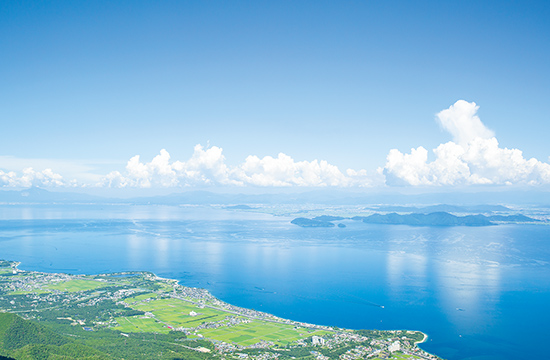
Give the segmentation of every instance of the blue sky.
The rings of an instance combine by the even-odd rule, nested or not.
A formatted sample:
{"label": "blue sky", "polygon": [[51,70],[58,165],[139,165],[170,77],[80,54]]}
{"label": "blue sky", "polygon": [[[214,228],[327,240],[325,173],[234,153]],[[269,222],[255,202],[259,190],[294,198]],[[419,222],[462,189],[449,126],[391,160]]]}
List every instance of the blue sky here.
{"label": "blue sky", "polygon": [[[549,182],[547,135],[550,131],[548,108],[550,76],[550,3],[542,1],[432,1],[231,1],[146,1],[110,2],[58,1],[22,2],[6,1],[0,4],[0,118],[3,135],[0,144],[0,187],[30,184],[46,186],[185,186],[207,185],[302,186],[447,186],[481,184],[541,185]],[[498,140],[497,150],[521,149],[525,162],[513,162],[514,155],[504,152],[480,165],[467,144],[466,155],[457,155],[468,167],[468,173],[442,183],[440,166],[457,166],[431,163],[439,157],[431,151],[458,136],[442,126],[436,115],[461,100],[478,105],[476,115]],[[411,148],[426,148],[428,159],[414,169],[409,169]],[[171,159],[159,166],[149,164],[165,148]],[[394,166],[387,163],[392,148],[405,156]],[[132,169],[126,165],[135,154],[141,156]],[[365,170],[361,176],[348,174],[346,169]],[[246,163],[249,155],[256,156],[260,162]],[[162,179],[164,170],[177,173]],[[507,174],[495,174],[504,165]],[[58,181],[43,172],[48,168]],[[281,160],[278,154],[283,153],[291,159]],[[540,164],[527,164],[534,157]],[[478,169],[492,162],[491,169]],[[202,144],[202,154],[194,146]],[[512,174],[514,167],[523,174]],[[318,165],[323,159],[329,166]]]}

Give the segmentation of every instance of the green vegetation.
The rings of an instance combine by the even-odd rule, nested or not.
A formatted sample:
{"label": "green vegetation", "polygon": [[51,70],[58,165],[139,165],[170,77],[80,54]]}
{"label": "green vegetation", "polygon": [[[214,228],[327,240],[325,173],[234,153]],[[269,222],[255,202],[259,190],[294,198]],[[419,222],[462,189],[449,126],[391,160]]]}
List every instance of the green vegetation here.
{"label": "green vegetation", "polygon": [[[1,355],[19,359],[124,359],[149,359],[153,358],[164,359],[206,359],[211,358],[208,354],[189,349],[176,343],[177,341],[185,338],[182,334],[173,332],[162,335],[150,334],[134,335],[126,337],[117,332],[106,330],[95,332],[86,331],[79,328],[59,326],[47,326],[23,319],[14,314],[0,313],[0,344],[2,344]],[[66,335],[58,335],[62,332]]]}
{"label": "green vegetation", "polygon": [[143,316],[134,316],[130,317],[117,317],[116,320],[119,325],[113,328],[120,331],[124,333],[136,332],[157,333],[161,333],[165,334],[171,331],[167,326],[155,319]]}
{"label": "green vegetation", "polygon": [[477,215],[457,216],[444,212],[433,212],[435,213],[424,214],[416,213],[400,215],[396,213],[382,214],[375,214],[364,217],[356,217],[355,220],[361,220],[365,223],[374,224],[387,224],[398,225],[421,226],[485,226],[496,225],[483,215]]}
{"label": "green vegetation", "polygon": [[91,290],[109,286],[109,283],[102,282],[95,280],[83,280],[77,279],[79,280],[72,280],[60,282],[48,285],[45,289],[52,290],[56,290],[64,292],[75,292]]}
{"label": "green vegetation", "polygon": [[306,338],[313,335],[322,336],[330,333],[329,332],[320,330],[309,332],[304,328],[297,328],[291,325],[256,321],[252,321],[248,323],[242,323],[236,326],[212,329],[201,330],[201,334],[206,338],[237,344],[243,346],[249,346],[263,341],[270,342],[277,346],[286,346],[298,340]]}
{"label": "green vegetation", "polygon": [[131,297],[124,299],[125,302],[129,304],[133,304],[134,303],[139,302],[150,299],[154,299],[158,297],[158,294],[154,293],[147,293],[143,294]]}
{"label": "green vegetation", "polygon": [[75,343],[67,337],[60,335],[46,326],[24,320],[16,315],[7,313],[0,313],[0,342],[2,346],[3,355],[7,355],[19,359],[47,359],[50,355],[55,355],[59,357],[89,359],[107,359],[108,357],[94,349],[81,344]]}

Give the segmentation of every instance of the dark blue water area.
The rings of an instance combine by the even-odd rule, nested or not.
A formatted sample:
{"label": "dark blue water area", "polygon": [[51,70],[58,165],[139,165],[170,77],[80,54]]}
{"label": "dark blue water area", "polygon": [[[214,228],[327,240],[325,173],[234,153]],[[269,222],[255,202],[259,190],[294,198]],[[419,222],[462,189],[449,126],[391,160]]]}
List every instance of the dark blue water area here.
{"label": "dark blue water area", "polygon": [[303,228],[290,224],[291,218],[254,213],[199,207],[140,206],[82,206],[0,206],[0,258],[22,261],[20,268],[27,270],[92,274],[125,271],[149,270],[163,277],[178,279],[183,285],[206,288],[224,301],[299,321],[357,329],[414,329],[429,333],[429,340],[421,347],[447,359],[493,359],[548,358],[545,344],[550,315],[550,227],[543,225],[506,225],[486,227],[416,227],[366,224],[348,220],[345,228]]}

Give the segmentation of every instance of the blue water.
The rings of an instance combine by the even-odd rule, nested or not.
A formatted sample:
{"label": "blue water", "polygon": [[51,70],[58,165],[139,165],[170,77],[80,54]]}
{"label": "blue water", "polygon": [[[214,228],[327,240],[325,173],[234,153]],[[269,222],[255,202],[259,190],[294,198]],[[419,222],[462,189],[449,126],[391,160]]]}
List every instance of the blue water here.
{"label": "blue water", "polygon": [[197,207],[133,206],[5,206],[0,206],[0,258],[22,261],[21,269],[52,272],[99,273],[132,270],[148,270],[165,277],[178,279],[183,285],[207,288],[216,296],[230,303],[301,321],[349,328],[414,329],[429,333],[430,339],[421,347],[447,359],[509,359],[549,357],[544,346],[550,321],[550,228],[545,225],[506,225],[476,228],[466,227],[439,228],[375,225],[346,221],[347,228],[300,228],[289,223],[292,218]]}

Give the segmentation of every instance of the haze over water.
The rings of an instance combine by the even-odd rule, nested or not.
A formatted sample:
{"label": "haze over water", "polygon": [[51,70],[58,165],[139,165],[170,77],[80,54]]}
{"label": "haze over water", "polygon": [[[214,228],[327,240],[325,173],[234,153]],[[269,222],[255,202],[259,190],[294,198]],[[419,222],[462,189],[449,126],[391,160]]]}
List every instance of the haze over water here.
{"label": "haze over water", "polygon": [[550,259],[548,227],[544,225],[507,225],[484,227],[416,227],[366,224],[349,220],[346,228],[302,228],[289,224],[292,218],[201,207],[137,206],[0,206],[0,258],[21,261],[21,270],[94,274],[127,270],[148,270],[163,277],[179,279],[182,285],[205,288],[224,301],[299,321],[358,329],[414,329],[429,333],[430,339],[421,347],[447,359],[498,359],[543,358],[548,355],[543,348],[550,316],[547,306],[550,302]]}

